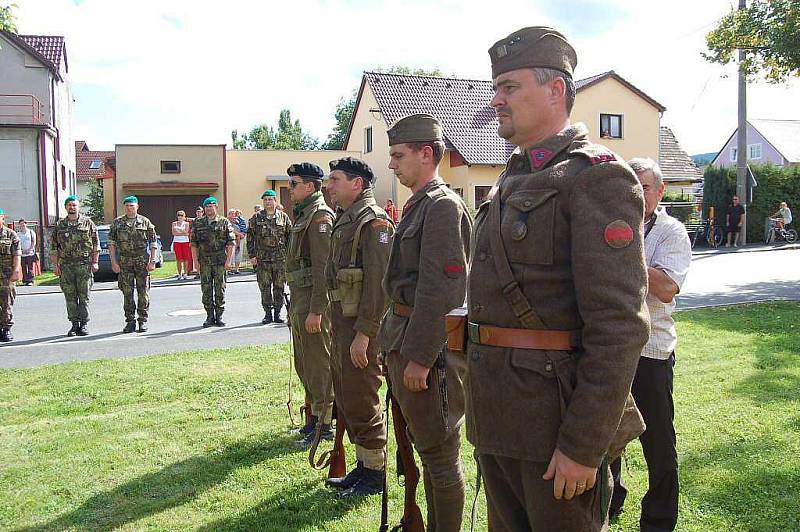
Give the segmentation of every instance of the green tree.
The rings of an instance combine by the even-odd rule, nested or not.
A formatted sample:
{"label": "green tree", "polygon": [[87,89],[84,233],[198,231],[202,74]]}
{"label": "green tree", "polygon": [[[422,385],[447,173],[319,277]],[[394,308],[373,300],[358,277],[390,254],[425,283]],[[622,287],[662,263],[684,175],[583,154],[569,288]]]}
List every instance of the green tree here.
{"label": "green tree", "polygon": [[0,30],[7,31],[13,33],[17,33],[16,18],[13,10],[17,8],[17,4],[0,5]]}
{"label": "green tree", "polygon": [[280,111],[277,128],[270,126],[265,123],[253,127],[249,133],[240,135],[237,130],[232,130],[232,141],[234,149],[263,149],[286,150],[314,150],[319,148],[319,140],[304,132],[298,120],[292,121],[290,111],[287,109]]}
{"label": "green tree", "polygon": [[88,216],[96,223],[104,223],[104,192],[102,182],[95,179],[89,179],[89,190],[83,201],[83,204],[86,209]]}
{"label": "green tree", "polygon": [[736,50],[746,50],[744,68],[748,77],[752,78],[761,73],[769,81],[775,83],[783,81],[790,77],[800,75],[800,3],[796,0],[755,0],[743,10],[733,10],[724,16],[713,30],[707,34],[706,41],[710,54],[703,53],[704,58],[711,62],[726,64],[734,61]]}

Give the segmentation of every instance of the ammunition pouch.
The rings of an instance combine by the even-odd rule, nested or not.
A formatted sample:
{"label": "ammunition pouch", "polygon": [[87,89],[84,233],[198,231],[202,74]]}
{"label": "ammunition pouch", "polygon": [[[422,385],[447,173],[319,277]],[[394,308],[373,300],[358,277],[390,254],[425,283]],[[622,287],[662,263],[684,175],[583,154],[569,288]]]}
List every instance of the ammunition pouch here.
{"label": "ammunition pouch", "polygon": [[298,288],[308,288],[313,287],[313,269],[310,267],[306,267],[286,273],[286,279],[291,289]]}
{"label": "ammunition pouch", "polygon": [[445,316],[445,325],[447,337],[447,349],[451,351],[462,353],[466,353],[467,331],[467,307],[460,307],[450,311]]}
{"label": "ammunition pouch", "polygon": [[344,317],[356,317],[358,314],[358,309],[361,297],[363,285],[363,275],[364,273],[362,268],[341,268],[336,275],[338,288],[336,289]]}

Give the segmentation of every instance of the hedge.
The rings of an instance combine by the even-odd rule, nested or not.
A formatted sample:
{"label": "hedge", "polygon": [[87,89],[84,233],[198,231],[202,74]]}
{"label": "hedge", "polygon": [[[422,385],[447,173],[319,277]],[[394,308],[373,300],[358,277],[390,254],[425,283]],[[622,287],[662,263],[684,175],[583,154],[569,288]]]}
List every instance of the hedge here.
{"label": "hedge", "polygon": [[[747,207],[747,242],[763,242],[766,218],[777,211],[782,201],[786,201],[795,219],[800,213],[800,167],[783,167],[771,165],[751,165],[750,167],[759,185],[754,188],[752,201]],[[732,203],[732,198],[736,193],[736,167],[717,168],[709,166],[704,173],[703,204],[703,218],[707,217],[710,206],[714,206],[716,223],[724,227],[728,210]],[[798,224],[793,221],[793,227]]]}

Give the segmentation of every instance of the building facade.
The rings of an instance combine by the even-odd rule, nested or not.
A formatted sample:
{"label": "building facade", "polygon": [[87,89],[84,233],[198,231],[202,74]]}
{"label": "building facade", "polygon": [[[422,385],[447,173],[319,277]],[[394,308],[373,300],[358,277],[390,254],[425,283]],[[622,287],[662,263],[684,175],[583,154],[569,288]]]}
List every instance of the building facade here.
{"label": "building facade", "polygon": [[[800,166],[800,120],[782,120],[750,119],[747,123],[747,163],[762,164],[772,164],[778,166]],[[738,155],[738,127],[731,135],[711,163],[714,167],[720,167],[736,166]]]}

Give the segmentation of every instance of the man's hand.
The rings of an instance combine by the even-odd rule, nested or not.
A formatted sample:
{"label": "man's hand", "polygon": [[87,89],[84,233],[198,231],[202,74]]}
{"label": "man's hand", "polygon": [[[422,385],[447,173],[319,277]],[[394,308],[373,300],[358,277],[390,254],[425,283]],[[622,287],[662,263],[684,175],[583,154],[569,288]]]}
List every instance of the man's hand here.
{"label": "man's hand", "polygon": [[149,272],[154,271],[155,267],[155,262],[151,260],[147,263],[147,271]]}
{"label": "man's hand", "polygon": [[430,369],[412,360],[413,361],[409,361],[404,371],[403,381],[407,389],[413,392],[425,390],[428,388],[427,379]]}
{"label": "man's hand", "polygon": [[18,281],[22,279],[22,272],[21,268],[14,268],[9,278],[9,282],[14,282]]}
{"label": "man's hand", "polygon": [[118,274],[120,271],[120,267],[118,263],[116,261],[112,261],[111,267],[113,272]]}
{"label": "man's hand", "polygon": [[99,269],[99,264],[96,262],[92,262],[90,265],[90,270],[92,273],[96,273]]}
{"label": "man's hand", "polygon": [[367,350],[370,338],[361,332],[357,331],[355,337],[350,346],[350,353],[351,361],[355,367],[362,369],[366,368],[368,364]]}
{"label": "man's hand", "polygon": [[321,332],[321,325],[322,315],[320,314],[309,313],[305,321],[305,329],[308,334],[316,334]]}
{"label": "man's hand", "polygon": [[250,260],[251,264],[254,269],[257,268],[258,264],[258,260],[256,257],[252,257]]}
{"label": "man's hand", "polygon": [[553,494],[556,499],[562,499],[570,500],[575,496],[579,496],[594,487],[598,468],[588,467],[576,462],[564,454],[556,447],[548,467],[543,477],[544,480],[554,480]]}

